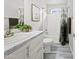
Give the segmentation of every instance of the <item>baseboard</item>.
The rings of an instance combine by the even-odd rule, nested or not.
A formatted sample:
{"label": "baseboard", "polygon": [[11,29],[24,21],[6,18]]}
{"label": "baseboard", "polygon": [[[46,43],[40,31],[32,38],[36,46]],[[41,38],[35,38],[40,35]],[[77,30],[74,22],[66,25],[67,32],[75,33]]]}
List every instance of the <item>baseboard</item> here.
{"label": "baseboard", "polygon": [[75,49],[74,44],[74,40],[72,35],[69,35],[69,39],[72,39],[73,41],[72,40],[73,44],[73,50],[70,43],[69,41],[69,44],[70,50],[72,54],[73,58],[74,59],[75,59]]}
{"label": "baseboard", "polygon": [[72,54],[73,56],[73,51],[69,43],[69,47]]}

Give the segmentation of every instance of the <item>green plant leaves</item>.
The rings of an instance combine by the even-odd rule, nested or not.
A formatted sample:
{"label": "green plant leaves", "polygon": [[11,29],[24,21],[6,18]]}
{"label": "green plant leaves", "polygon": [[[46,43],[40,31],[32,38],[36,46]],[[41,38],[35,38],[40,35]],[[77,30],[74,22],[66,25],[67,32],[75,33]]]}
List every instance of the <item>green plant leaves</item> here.
{"label": "green plant leaves", "polygon": [[14,27],[17,28],[23,31],[24,30],[31,30],[32,28],[32,26],[27,24],[18,24]]}

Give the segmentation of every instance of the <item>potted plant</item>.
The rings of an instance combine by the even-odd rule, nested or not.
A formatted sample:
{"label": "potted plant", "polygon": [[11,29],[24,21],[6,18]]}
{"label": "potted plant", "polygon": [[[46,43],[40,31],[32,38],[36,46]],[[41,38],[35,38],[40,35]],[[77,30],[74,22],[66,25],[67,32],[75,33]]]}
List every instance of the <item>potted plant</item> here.
{"label": "potted plant", "polygon": [[31,31],[32,30],[32,26],[31,25],[27,25],[28,30]]}
{"label": "potted plant", "polygon": [[16,27],[17,28],[24,32],[28,32],[32,30],[32,26],[31,25],[23,24],[25,25],[17,24]]}
{"label": "potted plant", "polygon": [[24,25],[22,24],[18,24],[14,27],[18,29]]}

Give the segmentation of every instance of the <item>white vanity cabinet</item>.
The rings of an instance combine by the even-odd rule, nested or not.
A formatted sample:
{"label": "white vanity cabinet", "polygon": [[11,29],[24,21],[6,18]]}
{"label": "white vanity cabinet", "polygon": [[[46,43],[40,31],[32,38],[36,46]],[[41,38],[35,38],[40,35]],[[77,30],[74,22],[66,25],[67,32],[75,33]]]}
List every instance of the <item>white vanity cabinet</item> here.
{"label": "white vanity cabinet", "polygon": [[23,46],[14,52],[4,58],[7,59],[29,59],[29,54],[28,56],[29,52],[28,50],[29,48],[29,44],[27,44]]}
{"label": "white vanity cabinet", "polygon": [[[14,48],[12,48],[13,50],[8,51],[8,53],[10,53],[10,54],[9,54],[6,56],[6,53],[5,53],[5,59],[43,59],[43,32],[39,32],[39,34],[36,32],[36,34],[33,35],[33,37],[31,35],[29,36],[30,38],[26,38],[21,40],[23,40],[23,42],[20,41],[21,43],[19,44],[19,46],[16,46],[17,48],[14,47]],[[12,53],[11,51],[13,51]],[[7,46],[7,47],[9,47]],[[35,36],[34,35],[35,35]],[[13,45],[13,44],[12,44]],[[19,48],[18,47],[19,47]],[[11,53],[10,52],[11,52]]]}
{"label": "white vanity cabinet", "polygon": [[33,39],[30,43],[31,43],[30,48],[30,57],[31,55],[30,59],[43,59],[43,35],[42,34]]}

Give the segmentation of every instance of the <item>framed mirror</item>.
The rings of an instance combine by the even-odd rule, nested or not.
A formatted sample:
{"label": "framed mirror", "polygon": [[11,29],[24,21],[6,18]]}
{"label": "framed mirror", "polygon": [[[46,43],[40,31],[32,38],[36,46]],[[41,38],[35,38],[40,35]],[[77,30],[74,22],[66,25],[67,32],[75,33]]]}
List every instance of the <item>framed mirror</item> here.
{"label": "framed mirror", "polygon": [[32,20],[33,21],[37,22],[40,21],[40,8],[33,4],[31,6],[31,12],[32,16],[31,14]]}

